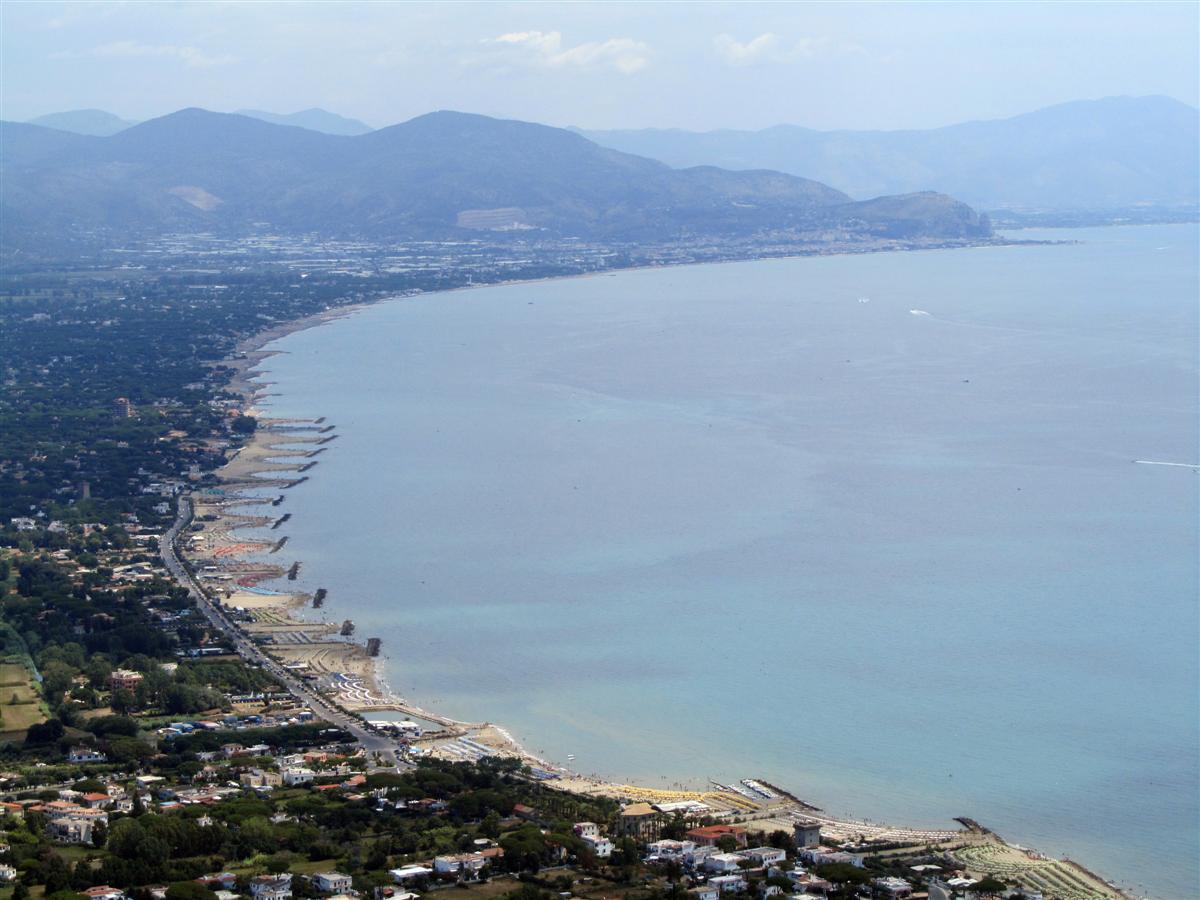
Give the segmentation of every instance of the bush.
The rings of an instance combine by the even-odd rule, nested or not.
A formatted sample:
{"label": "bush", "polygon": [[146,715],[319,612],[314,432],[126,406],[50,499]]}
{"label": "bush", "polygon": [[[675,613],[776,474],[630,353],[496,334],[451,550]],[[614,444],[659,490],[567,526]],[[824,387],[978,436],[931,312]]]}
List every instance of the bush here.
{"label": "bush", "polygon": [[835,883],[844,884],[866,884],[870,879],[870,875],[863,869],[848,863],[829,863],[816,866],[815,871],[821,877]]}
{"label": "bush", "polygon": [[166,894],[167,900],[217,900],[217,895],[212,890],[194,881],[173,883],[168,888]]}
{"label": "bush", "polygon": [[131,737],[137,737],[139,728],[136,720],[128,716],[110,715],[88,720],[83,723],[84,728],[97,736],[116,735]]}
{"label": "bush", "polygon": [[26,745],[34,745],[52,743],[63,737],[65,730],[62,722],[53,718],[45,722],[32,725],[27,731],[25,741]]}

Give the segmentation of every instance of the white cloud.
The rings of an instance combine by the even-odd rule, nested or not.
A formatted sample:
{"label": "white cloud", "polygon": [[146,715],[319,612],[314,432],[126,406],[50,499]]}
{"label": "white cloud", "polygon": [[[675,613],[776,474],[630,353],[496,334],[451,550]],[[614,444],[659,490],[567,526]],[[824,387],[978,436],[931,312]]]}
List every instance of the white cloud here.
{"label": "white cloud", "polygon": [[780,41],[777,35],[769,32],[762,34],[747,42],[740,42],[727,34],[717,35],[714,39],[714,48],[718,55],[730,65],[739,66],[751,65],[758,62],[776,59],[780,51]]}
{"label": "white cloud", "polygon": [[624,74],[632,74],[646,67],[649,63],[650,49],[647,44],[628,38],[611,38],[603,41],[587,42],[564,48],[561,32],[524,31],[504,34],[483,43],[506,53],[516,61],[551,68],[612,68]]}
{"label": "white cloud", "polygon": [[740,42],[728,34],[718,34],[713,41],[714,50],[721,59],[731,66],[746,66],[769,63],[786,63],[804,59],[863,54],[864,50],[861,46],[837,42],[828,37],[804,37],[788,43],[775,34],[767,32],[745,42]]}
{"label": "white cloud", "polygon": [[170,45],[150,45],[128,40],[124,40],[103,45],[82,51],[62,51],[52,54],[50,58],[59,59],[88,58],[109,59],[132,58],[153,58],[177,60],[189,67],[197,68],[224,65],[234,62],[235,58],[229,55],[211,56],[194,47]]}

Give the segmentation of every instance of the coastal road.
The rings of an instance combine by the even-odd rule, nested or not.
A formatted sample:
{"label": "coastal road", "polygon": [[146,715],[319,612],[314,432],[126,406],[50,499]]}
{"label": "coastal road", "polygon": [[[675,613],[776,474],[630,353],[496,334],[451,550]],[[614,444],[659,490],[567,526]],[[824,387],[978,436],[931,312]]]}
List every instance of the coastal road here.
{"label": "coastal road", "polygon": [[193,508],[190,498],[179,497],[176,520],[160,539],[159,547],[162,560],[175,581],[185,588],[212,626],[224,634],[238,654],[247,662],[261,667],[275,678],[298,700],[309,707],[317,716],[347,731],[369,754],[378,754],[398,766],[412,765],[398,752],[402,746],[387,736],[376,733],[363,726],[362,722],[331,702],[258,647],[227,616],[221,607],[214,603],[182,563],[176,545],[178,539],[193,520]]}

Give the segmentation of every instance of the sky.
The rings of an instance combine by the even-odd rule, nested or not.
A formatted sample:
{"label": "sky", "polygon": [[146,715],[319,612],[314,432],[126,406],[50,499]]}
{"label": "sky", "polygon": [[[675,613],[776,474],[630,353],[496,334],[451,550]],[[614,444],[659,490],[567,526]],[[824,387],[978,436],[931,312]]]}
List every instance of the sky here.
{"label": "sky", "polygon": [[897,129],[934,127],[974,119],[1002,118],[1064,101],[1115,95],[1165,94],[1196,106],[1200,101],[1200,2],[747,3],[586,3],[115,2],[65,3],[6,0],[0,4],[0,117],[16,121],[68,109],[100,108],[137,121],[194,105],[221,112],[250,108],[286,113],[317,106],[381,127],[441,108],[583,128],[760,128],[787,122],[815,128]]}

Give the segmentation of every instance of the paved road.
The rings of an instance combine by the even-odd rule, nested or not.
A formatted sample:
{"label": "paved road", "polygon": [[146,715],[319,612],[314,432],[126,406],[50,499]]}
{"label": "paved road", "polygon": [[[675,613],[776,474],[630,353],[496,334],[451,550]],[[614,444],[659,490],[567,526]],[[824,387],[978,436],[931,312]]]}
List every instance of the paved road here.
{"label": "paved road", "polygon": [[401,746],[390,738],[365,728],[362,723],[328,700],[259,648],[228,618],[222,608],[213,602],[183,565],[176,549],[176,540],[192,521],[193,509],[190,498],[180,497],[176,520],[160,539],[160,551],[163,562],[174,579],[189,592],[200,610],[214,627],[223,633],[240,656],[247,661],[260,666],[278,680],[294,697],[307,706],[318,716],[352,734],[359,744],[372,754],[380,754],[387,760],[403,766],[408,762],[397,752]]}

